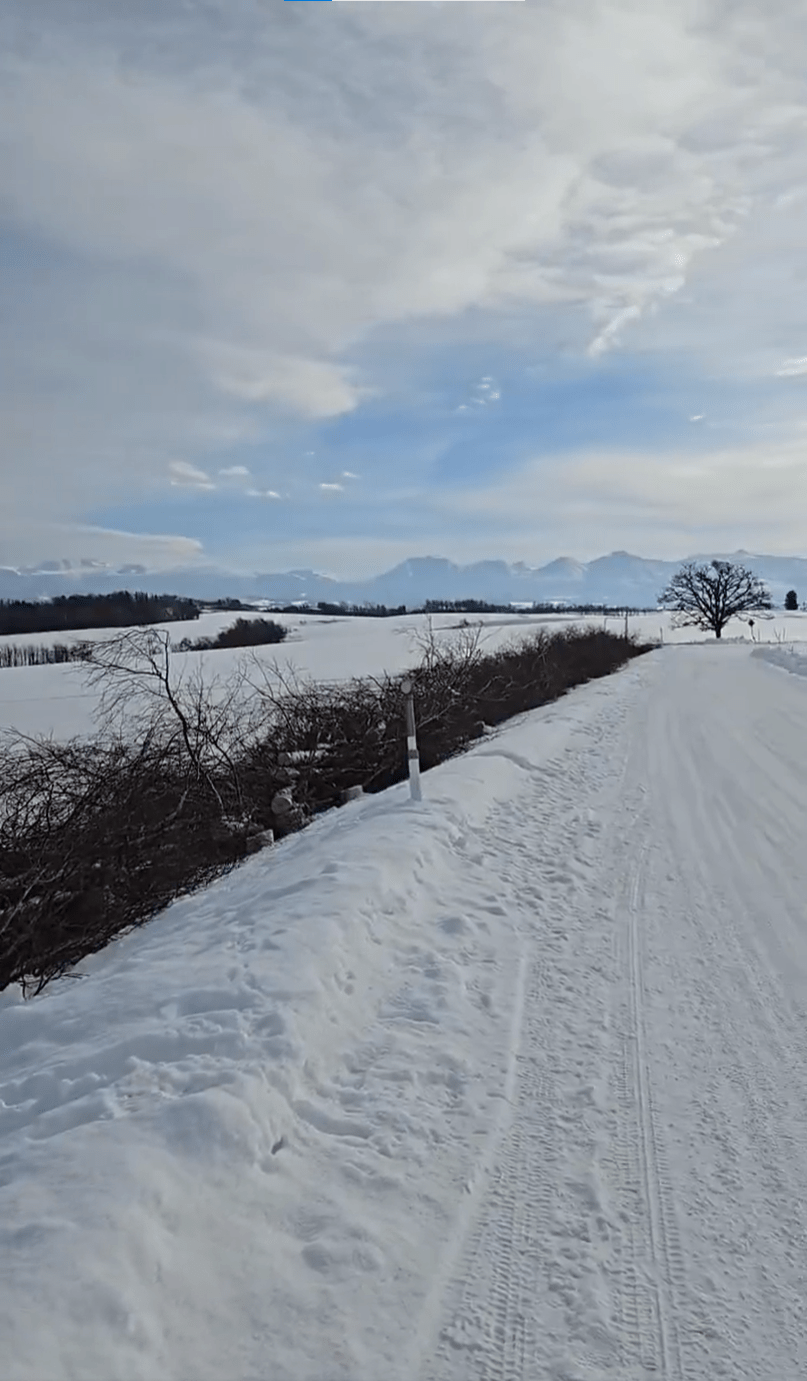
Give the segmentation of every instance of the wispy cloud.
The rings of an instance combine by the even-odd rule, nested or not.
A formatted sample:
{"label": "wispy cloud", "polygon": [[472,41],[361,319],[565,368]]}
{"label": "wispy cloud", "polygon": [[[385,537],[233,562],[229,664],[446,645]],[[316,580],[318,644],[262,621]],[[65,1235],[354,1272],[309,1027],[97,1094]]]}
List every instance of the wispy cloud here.
{"label": "wispy cloud", "polygon": [[269,403],[282,410],[288,410],[313,418],[333,416],[352,411],[371,390],[351,382],[348,367],[330,361],[252,349],[220,342],[199,342],[197,347],[200,358],[206,363],[212,385],[220,392],[247,403]]}
{"label": "wispy cloud", "polygon": [[465,412],[477,408],[482,408],[490,406],[500,401],[501,397],[501,392],[496,386],[492,376],[484,376],[477,384],[468,401],[457,406],[455,412]]}
{"label": "wispy cloud", "polygon": [[321,482],[319,486],[320,491],[338,491],[340,492],[344,490],[344,486],[337,482]]}
{"label": "wispy cloud", "polygon": [[[756,532],[773,552],[803,549],[800,516],[807,504],[807,461],[802,440],[722,447],[697,455],[680,449],[665,453],[594,448],[560,457],[540,456],[489,483],[434,496],[434,503],[457,524],[468,518],[482,518],[497,535],[501,554],[522,550],[531,533],[546,534],[556,554],[568,553],[586,559],[620,546],[649,555],[676,557],[685,554],[696,532],[707,542],[725,542],[727,533],[748,545]],[[653,547],[648,549],[647,533],[653,533]]]}
{"label": "wispy cloud", "polygon": [[211,490],[216,487],[206,473],[188,462],[180,461],[170,461],[169,466],[171,477],[170,484],[178,486],[184,486],[199,489]]}
{"label": "wispy cloud", "polygon": [[787,359],[776,372],[779,377],[797,376],[807,374],[807,357]]}

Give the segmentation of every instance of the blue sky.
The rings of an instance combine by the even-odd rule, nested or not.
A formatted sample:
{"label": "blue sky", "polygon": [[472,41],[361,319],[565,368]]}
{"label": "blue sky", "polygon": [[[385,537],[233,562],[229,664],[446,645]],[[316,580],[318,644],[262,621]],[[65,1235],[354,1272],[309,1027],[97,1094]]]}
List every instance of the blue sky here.
{"label": "blue sky", "polygon": [[617,548],[669,559],[712,548],[806,554],[807,382],[804,245],[807,239],[807,16],[798,0],[562,0],[506,5],[275,7],[253,0],[148,0],[99,8],[95,0],[37,0],[9,0],[0,17],[0,426],[4,504],[0,513],[0,565],[32,565],[47,559],[141,562],[153,568],[214,563],[239,571],[312,567],[346,579],[370,575],[410,555],[440,554],[461,561],[499,557],[538,565],[564,554],[587,560]]}

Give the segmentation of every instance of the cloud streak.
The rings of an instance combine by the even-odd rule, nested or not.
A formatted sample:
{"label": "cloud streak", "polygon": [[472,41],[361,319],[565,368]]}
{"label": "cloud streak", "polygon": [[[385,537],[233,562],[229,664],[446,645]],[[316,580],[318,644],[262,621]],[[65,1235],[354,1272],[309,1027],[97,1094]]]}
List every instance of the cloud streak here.
{"label": "cloud streak", "polygon": [[[807,504],[807,460],[803,440],[724,447],[696,454],[681,450],[665,453],[592,448],[558,457],[544,456],[531,460],[492,483],[433,497],[439,512],[453,513],[455,523],[484,516],[500,540],[503,555],[521,551],[530,533],[552,531],[552,550],[589,560],[616,545],[619,534],[627,547],[642,554],[673,558],[681,555],[695,535],[721,549],[728,533],[768,543],[767,550],[787,552],[804,547],[800,516]],[[648,549],[647,532],[654,533],[653,550]]]}

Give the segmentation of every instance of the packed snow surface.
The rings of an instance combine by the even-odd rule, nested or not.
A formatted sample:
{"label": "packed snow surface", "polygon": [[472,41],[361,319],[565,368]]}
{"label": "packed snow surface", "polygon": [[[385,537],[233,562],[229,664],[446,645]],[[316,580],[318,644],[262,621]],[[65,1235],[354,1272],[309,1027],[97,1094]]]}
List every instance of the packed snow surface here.
{"label": "packed snow surface", "polygon": [[14,990],[0,996],[0,1351],[4,1381],[646,1381],[797,1381],[807,1375],[807,682],[740,644],[667,646],[507,726],[423,778],[423,803],[410,802],[405,784],[330,813],[82,965],[83,979],[55,985],[25,1004]]}

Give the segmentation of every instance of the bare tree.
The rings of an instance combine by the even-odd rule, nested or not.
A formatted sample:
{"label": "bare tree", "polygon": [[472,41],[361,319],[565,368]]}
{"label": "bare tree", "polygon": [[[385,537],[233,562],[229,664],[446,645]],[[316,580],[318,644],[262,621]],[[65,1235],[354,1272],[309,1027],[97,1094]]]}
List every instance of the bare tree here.
{"label": "bare tree", "polygon": [[723,628],[732,617],[746,612],[771,609],[772,605],[770,594],[762,582],[749,570],[733,563],[715,559],[707,566],[691,562],[685,563],[658,597],[658,605],[676,611],[676,626],[694,626],[714,632],[717,639],[721,637]]}
{"label": "bare tree", "polygon": [[174,674],[169,634],[162,630],[136,628],[106,639],[81,644],[85,664],[82,669],[85,686],[102,691],[94,716],[104,734],[123,731],[127,725],[133,737],[157,736],[166,751],[179,747],[198,782],[203,782],[215,799],[222,817],[228,813],[216,780],[224,773],[228,781],[230,801],[240,814],[242,806],[240,783],[235,761],[239,743],[238,729],[243,701],[245,670],[240,662],[222,697],[215,694],[220,683],[217,677],[208,688],[204,683],[200,665],[186,683],[182,671]]}

